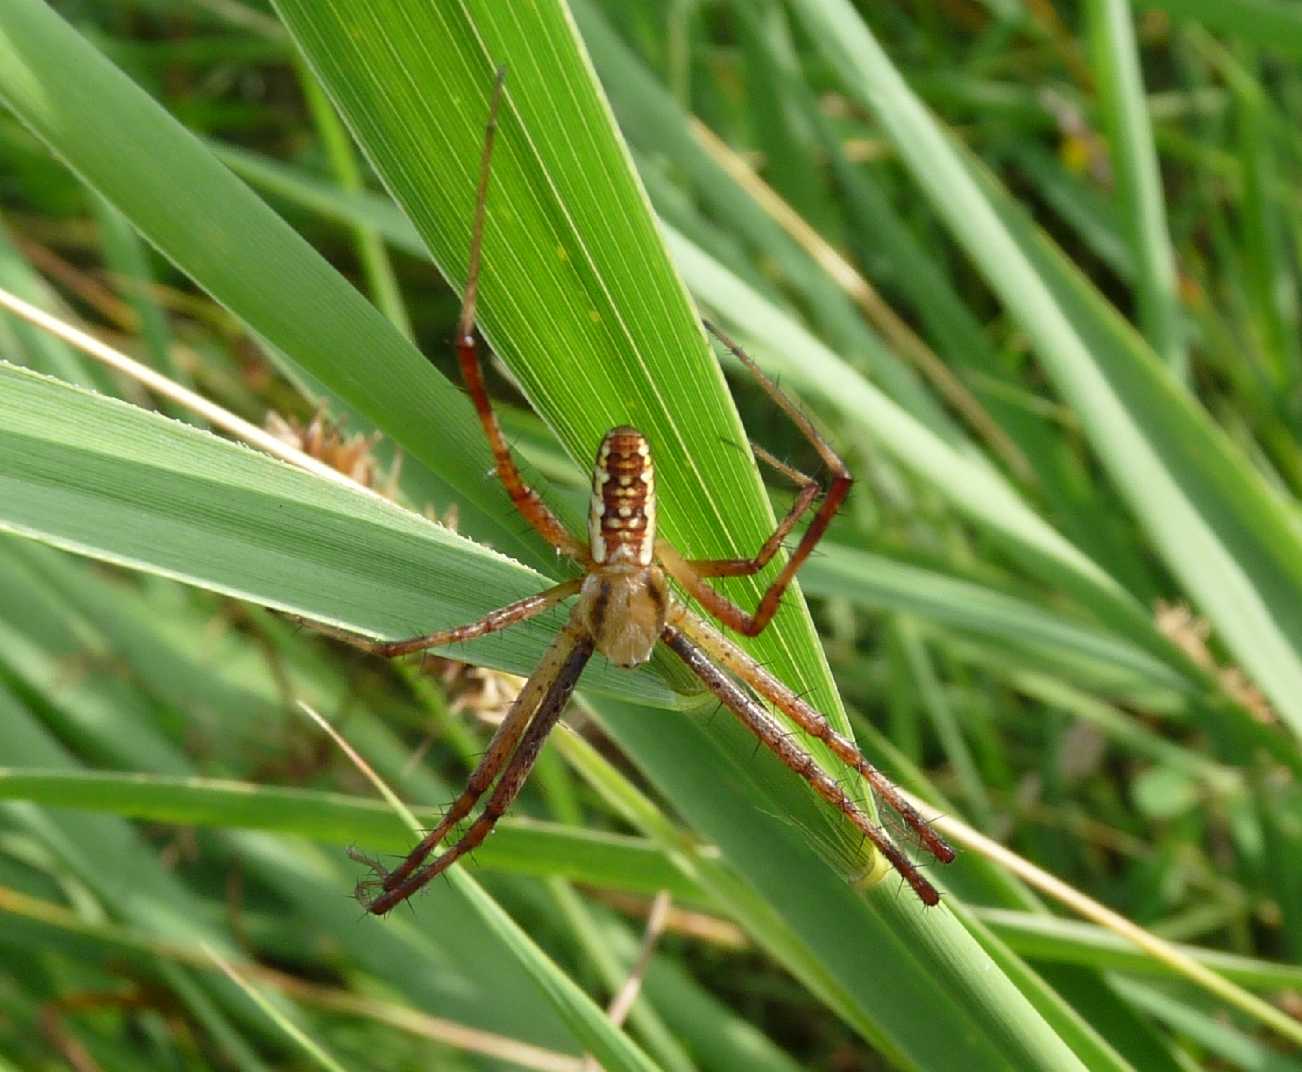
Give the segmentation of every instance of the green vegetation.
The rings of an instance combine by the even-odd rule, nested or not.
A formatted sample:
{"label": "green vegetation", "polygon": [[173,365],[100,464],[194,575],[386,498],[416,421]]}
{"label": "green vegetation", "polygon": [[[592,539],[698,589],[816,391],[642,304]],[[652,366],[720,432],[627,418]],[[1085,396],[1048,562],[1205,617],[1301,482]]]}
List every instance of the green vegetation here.
{"label": "green vegetation", "polygon": [[[1191,0],[874,4],[837,0],[568,1],[247,0],[7,0],[0,15],[0,288],[87,329],[247,422],[330,413],[391,501],[232,443],[215,418],[154,394],[19,318],[0,313],[0,900],[0,1069],[575,1069],[815,1069],[1300,1069],[1302,955],[1302,457],[1298,275],[1302,252],[1302,13],[1279,0],[1220,6]],[[510,437],[561,516],[581,520],[589,456],[607,427],[635,423],[656,449],[662,531],[691,557],[726,557],[757,548],[791,494],[754,468],[746,437],[807,468],[813,452],[736,367],[716,363],[688,299],[740,337],[844,452],[860,482],[794,595],[750,650],[803,691],[905,788],[1063,883],[1061,890],[958,830],[959,861],[927,872],[947,897],[930,911],[871,859],[856,835],[663,659],[634,674],[595,664],[512,815],[473,860],[384,922],[361,915],[345,845],[394,854],[453,796],[486,739],[498,677],[446,666],[384,665],[298,629],[276,610],[389,636],[454,625],[574,573],[528,532],[500,489],[447,347],[458,307],[488,92],[498,63],[510,71],[487,216],[481,328],[510,376],[491,376]],[[476,667],[527,674],[560,621],[549,617],[456,652]],[[602,1011],[626,983],[657,892],[675,906],[623,1027]],[[308,714],[317,711],[418,814],[404,822]],[[768,575],[723,583],[745,605]]]}

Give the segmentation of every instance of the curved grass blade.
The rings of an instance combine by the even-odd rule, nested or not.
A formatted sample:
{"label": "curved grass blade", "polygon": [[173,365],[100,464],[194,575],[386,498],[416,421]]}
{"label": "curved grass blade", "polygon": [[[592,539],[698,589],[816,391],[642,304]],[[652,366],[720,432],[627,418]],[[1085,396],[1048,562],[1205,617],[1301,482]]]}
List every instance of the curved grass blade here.
{"label": "curved grass blade", "polygon": [[[377,635],[409,634],[476,619],[489,603],[498,606],[546,586],[548,580],[519,564],[364,491],[330,484],[257,453],[169,419],[0,362],[0,527],[84,554],[166,576],[293,613]],[[526,674],[543,651],[554,626],[542,620],[462,649],[467,658]],[[585,680],[588,687],[628,695],[631,688],[653,702],[676,705],[675,695],[645,671],[636,675],[597,666]]]}

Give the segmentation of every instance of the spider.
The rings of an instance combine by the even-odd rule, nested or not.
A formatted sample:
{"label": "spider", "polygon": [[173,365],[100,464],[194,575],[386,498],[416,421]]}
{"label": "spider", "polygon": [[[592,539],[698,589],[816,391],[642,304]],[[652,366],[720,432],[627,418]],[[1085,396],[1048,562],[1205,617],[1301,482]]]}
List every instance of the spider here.
{"label": "spider", "polygon": [[[673,651],[761,743],[855,824],[926,905],[937,905],[940,895],[909,858],[755,697],[767,700],[867,780],[880,799],[898,815],[936,859],[948,864],[955,854],[885,776],[801,696],[670,593],[670,579],[725,626],[746,636],[756,636],[770,623],[788,586],[827,528],[854,481],[844,464],[806,418],[733,340],[708,322],[704,325],[745,366],[819,454],[831,477],[825,487],[757,448],[758,455],[792,479],[799,489],[789,511],[753,558],[689,561],[656,533],[655,471],[647,439],[632,426],[613,427],[602,439],[593,470],[586,542],[572,535],[524,479],[503,436],[484,383],[474,328],[482,236],[494,141],[505,73],[498,69],[482,149],[465,288],[455,344],[460,370],[494,456],[496,473],[518,511],[546,542],[582,566],[585,574],[491,612],[477,622],[410,638],[382,641],[316,622],[313,627],[377,655],[395,657],[477,638],[531,618],[575,596],[568,619],[502,721],[463,790],[434,829],[392,870],[354,852],[375,874],[359,883],[357,894],[369,912],[383,916],[480,844],[513,802],[595,651],[623,668],[645,664],[659,641]],[[822,497],[796,548],[750,614],[708,585],[706,578],[752,576],[768,565],[800,518]],[[487,805],[456,843],[426,864],[426,860],[496,781]]]}

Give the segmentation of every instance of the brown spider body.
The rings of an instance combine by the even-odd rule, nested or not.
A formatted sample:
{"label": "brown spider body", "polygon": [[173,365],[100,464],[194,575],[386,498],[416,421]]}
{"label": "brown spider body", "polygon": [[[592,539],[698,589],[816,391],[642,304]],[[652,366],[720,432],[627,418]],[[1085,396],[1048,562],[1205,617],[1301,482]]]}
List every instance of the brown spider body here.
{"label": "brown spider body", "polygon": [[594,466],[588,528],[591,566],[572,614],[592,638],[595,650],[617,665],[632,668],[647,662],[664,629],[669,605],[668,585],[662,569],[654,563],[656,518],[654,466],[646,438],[634,428],[622,425],[604,435]]}
{"label": "brown spider body", "polygon": [[[480,368],[474,324],[486,195],[503,75],[499,72],[486,132],[472,234],[467,281],[456,346],[461,372],[493,453],[497,474],[514,505],[541,537],[584,569],[585,574],[494,611],[475,623],[401,640],[377,641],[326,625],[317,627],[376,654],[395,656],[457,643],[503,629],[577,596],[572,612],[495,733],[466,787],[438,824],[395,870],[363,858],[377,876],[359,883],[359,895],[371,913],[384,914],[482,842],[518,794],[548,734],[559,719],[591,655],[597,651],[619,666],[632,667],[645,663],[661,640],[766,748],[854,824],[927,905],[937,904],[940,895],[906,854],[760,701],[765,699],[867,781],[880,800],[903,820],[926,850],[943,863],[954,859],[953,851],[886,778],[802,696],[669,593],[669,578],[724,626],[751,637],[768,626],[794,576],[823,535],[852,486],[850,471],[808,420],[736,344],[710,324],[705,325],[752,372],[761,387],[817,450],[830,474],[826,488],[757,448],[756,454],[798,484],[794,503],[773,533],[751,558],[690,560],[657,535],[655,472],[647,439],[633,427],[619,425],[602,438],[593,472],[586,544],[573,536],[527,483],[515,463],[492,408]],[[750,613],[708,584],[706,578],[756,575],[773,560],[800,518],[821,499],[798,543]],[[488,803],[459,840],[430,863],[424,861],[491,788]]]}

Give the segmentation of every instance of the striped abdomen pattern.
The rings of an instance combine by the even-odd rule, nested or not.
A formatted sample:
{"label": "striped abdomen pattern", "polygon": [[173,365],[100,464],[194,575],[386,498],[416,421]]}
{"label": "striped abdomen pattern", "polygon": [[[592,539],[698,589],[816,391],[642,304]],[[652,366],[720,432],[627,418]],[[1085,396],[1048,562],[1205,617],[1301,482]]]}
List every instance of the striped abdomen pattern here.
{"label": "striped abdomen pattern", "polygon": [[656,506],[653,464],[648,443],[642,434],[632,427],[624,426],[612,429],[603,439],[595,462],[589,518],[589,534],[593,563],[651,564],[655,536]]}

